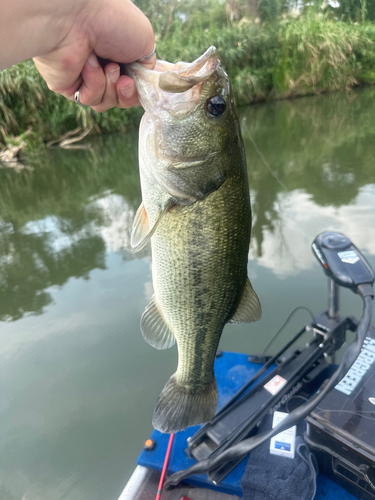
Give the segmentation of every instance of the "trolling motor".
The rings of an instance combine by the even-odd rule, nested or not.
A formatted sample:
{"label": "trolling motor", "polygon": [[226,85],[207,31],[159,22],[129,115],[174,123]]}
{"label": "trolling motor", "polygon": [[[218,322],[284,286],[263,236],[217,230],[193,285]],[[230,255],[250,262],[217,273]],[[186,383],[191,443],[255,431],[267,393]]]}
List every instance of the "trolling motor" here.
{"label": "trolling motor", "polygon": [[[328,278],[329,298],[328,309],[299,331],[280,351],[270,358],[248,383],[243,386],[226,405],[220,409],[213,419],[188,440],[187,453],[200,461],[184,471],[178,472],[168,478],[165,486],[177,485],[180,481],[193,474],[209,473],[208,479],[217,485],[248,453],[267,440],[303,420],[344,377],[358,356],[370,325],[373,294],[372,285],[375,279],[375,273],[361,253],[349,239],[341,233],[329,231],[319,234],[312,243],[312,249]],[[273,429],[262,434],[256,434],[259,425],[264,416],[275,411],[297,393],[309,397],[307,401],[296,408]],[[346,287],[361,296],[364,304],[363,315],[359,322],[353,317],[339,317],[339,286]],[[326,362],[325,357],[332,355],[342,346],[347,330],[356,332],[356,338],[346,351],[338,368],[331,374],[334,367]],[[291,349],[292,344],[307,331],[313,332],[313,337],[304,350]]]}
{"label": "trolling motor", "polygon": [[339,306],[339,286],[350,288],[355,293],[360,293],[358,287],[366,284],[371,286],[375,279],[374,272],[361,253],[353,243],[347,237],[340,233],[336,232],[323,232],[316,237],[312,244],[312,250],[318,260],[322,265],[325,273],[329,279],[329,300],[328,317],[335,318],[338,316]]}
{"label": "trolling motor", "polygon": [[345,340],[345,335],[347,330],[355,331],[358,326],[358,321],[352,317],[347,317],[340,321],[339,312],[339,298],[340,286],[351,289],[355,293],[361,294],[364,286],[370,286],[372,291],[372,284],[375,279],[375,273],[359,250],[347,237],[340,233],[329,231],[320,234],[315,238],[312,244],[312,251],[322,266],[324,272],[328,278],[328,309],[315,319],[315,323],[322,328],[326,328],[330,331],[332,339],[332,344],[331,348],[326,355],[333,355],[342,345]]}

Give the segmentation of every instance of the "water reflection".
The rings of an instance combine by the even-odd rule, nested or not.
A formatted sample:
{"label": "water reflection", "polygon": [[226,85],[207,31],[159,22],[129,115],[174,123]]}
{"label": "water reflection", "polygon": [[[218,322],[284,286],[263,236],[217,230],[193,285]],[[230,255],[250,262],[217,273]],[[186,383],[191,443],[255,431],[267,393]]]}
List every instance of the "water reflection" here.
{"label": "water reflection", "polygon": [[[50,151],[46,157],[29,162],[35,169],[16,172],[0,169],[0,367],[0,500],[17,500],[23,497],[29,500],[92,500],[117,497],[132,471],[141,444],[151,430],[151,415],[157,396],[176,365],[176,351],[157,352],[145,343],[139,332],[139,318],[152,292],[149,250],[133,256],[129,250],[131,224],[140,200],[136,137],[130,133],[90,139],[91,149],[81,151]],[[363,250],[375,267],[375,133],[374,116],[375,88],[361,91],[259,105],[241,110],[240,115],[246,149],[254,220],[249,258],[249,273],[262,302],[264,319],[256,325],[237,325],[226,328],[222,342],[222,348],[256,352],[262,349],[292,309],[299,304],[308,305],[317,312],[324,307],[325,281],[310,251],[311,240],[321,231],[331,229],[343,231]]]}
{"label": "water reflection", "polygon": [[52,286],[63,286],[71,277],[88,279],[90,271],[96,268],[105,269],[105,250],[125,250],[124,259],[128,255],[130,230],[136,207],[140,201],[140,192],[135,141],[135,136],[110,137],[95,139],[92,149],[78,152],[57,150],[49,153],[47,157],[33,161],[34,171],[17,174],[13,172],[1,172],[0,197],[0,320],[18,320],[26,313],[40,314],[52,300],[51,296],[46,290]]}
{"label": "water reflection", "polygon": [[253,213],[252,244],[251,258],[259,258],[259,264],[272,268],[278,275],[294,273],[309,267],[314,263],[308,248],[315,234],[324,229],[332,229],[346,231],[354,241],[369,253],[375,253],[374,214],[374,202],[372,185],[375,181],[375,131],[374,114],[375,88],[369,88],[355,92],[330,94],[315,98],[308,98],[251,106],[240,113],[243,134],[247,155]]}
{"label": "water reflection", "polygon": [[357,246],[368,255],[375,255],[375,185],[369,185],[360,189],[358,196],[352,204],[344,205],[333,210],[330,206],[317,206],[309,194],[301,190],[296,190],[286,195],[280,194],[277,201],[278,206],[282,208],[282,218],[275,232],[265,228],[260,232],[262,240],[262,252],[258,253],[258,246],[253,243],[250,253],[250,259],[257,258],[257,264],[272,270],[274,274],[284,278],[293,275],[298,275],[301,271],[313,269],[316,265],[316,261],[311,252],[312,235],[316,235],[325,230],[333,230],[342,232],[350,236]]}

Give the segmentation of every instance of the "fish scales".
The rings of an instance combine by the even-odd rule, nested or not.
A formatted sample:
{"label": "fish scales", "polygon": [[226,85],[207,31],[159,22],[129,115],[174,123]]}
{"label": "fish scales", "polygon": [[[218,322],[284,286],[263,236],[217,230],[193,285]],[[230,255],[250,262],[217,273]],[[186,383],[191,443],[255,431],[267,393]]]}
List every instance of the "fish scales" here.
{"label": "fish scales", "polygon": [[179,362],[176,377],[180,384],[205,385],[212,381],[214,360],[223,325],[230,319],[245,284],[248,246],[250,231],[249,226],[241,227],[240,220],[249,220],[250,216],[244,179],[240,173],[226,180],[219,189],[208,195],[204,203],[199,201],[179,212],[170,212],[161,222],[152,240],[153,270],[153,280],[156,297],[166,321],[174,332],[179,349]]}
{"label": "fish scales", "polygon": [[214,372],[214,359],[225,323],[255,321],[261,316],[260,304],[247,276],[247,265],[251,223],[251,215],[246,163],[241,135],[227,76],[221,67],[215,50],[212,46],[205,54],[192,63],[170,63],[158,61],[156,71],[150,71],[137,64],[129,65],[129,73],[136,81],[140,100],[146,111],[141,123],[139,149],[141,185],[143,201],[136,214],[132,232],[132,246],[136,252],[151,241],[154,294],[144,312],[141,321],[142,334],[150,344],[159,349],[169,348],[177,341],[178,363],[176,372],[166,384],[158,399],[153,416],[153,427],[163,432],[175,432],[213,418],[217,406],[218,396]]}

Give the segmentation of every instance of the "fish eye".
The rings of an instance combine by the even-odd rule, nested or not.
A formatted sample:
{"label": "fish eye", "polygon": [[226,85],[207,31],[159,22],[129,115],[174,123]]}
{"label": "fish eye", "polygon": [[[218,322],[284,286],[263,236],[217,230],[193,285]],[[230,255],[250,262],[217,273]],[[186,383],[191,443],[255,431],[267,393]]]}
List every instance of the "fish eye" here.
{"label": "fish eye", "polygon": [[223,97],[221,96],[216,96],[209,98],[206,102],[206,112],[213,117],[217,117],[223,114],[226,108],[226,103]]}

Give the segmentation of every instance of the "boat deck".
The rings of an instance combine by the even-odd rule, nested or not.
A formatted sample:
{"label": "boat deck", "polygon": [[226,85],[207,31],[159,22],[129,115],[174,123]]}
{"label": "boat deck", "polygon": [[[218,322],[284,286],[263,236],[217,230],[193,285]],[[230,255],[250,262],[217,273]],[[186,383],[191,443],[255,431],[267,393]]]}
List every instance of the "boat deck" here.
{"label": "boat deck", "polygon": [[[119,500],[155,500],[156,493],[160,477],[160,472],[155,470],[140,466],[137,466],[127,486],[122,493]],[[161,500],[179,500],[184,497],[194,500],[241,500],[241,498],[235,495],[231,495],[210,489],[204,488],[199,488],[188,485],[181,485],[169,491],[162,490]]]}
{"label": "boat deck", "polygon": [[[234,500],[242,497],[241,481],[248,458],[248,456],[216,486],[208,480],[207,474],[190,476],[186,481],[188,485],[163,493],[162,500],[178,500],[184,496],[189,497],[189,492],[193,500]],[[135,494],[136,488],[133,483],[133,493],[129,494],[129,482],[119,500],[154,500],[168,443],[169,435],[154,431],[151,436],[156,444],[153,450],[143,450],[137,460],[138,468],[138,479],[143,475],[143,480],[138,483],[138,487],[142,489],[141,496]],[[259,369],[261,365],[249,362],[246,354],[224,352],[221,356],[216,358],[215,365],[215,371],[219,392],[219,407],[223,406]],[[197,462],[185,453],[187,438],[193,435],[198,430],[199,426],[189,428],[182,432],[176,433],[167,471],[168,476],[176,472],[187,468]],[[316,500],[356,500],[354,496],[322,474],[318,474]]]}

